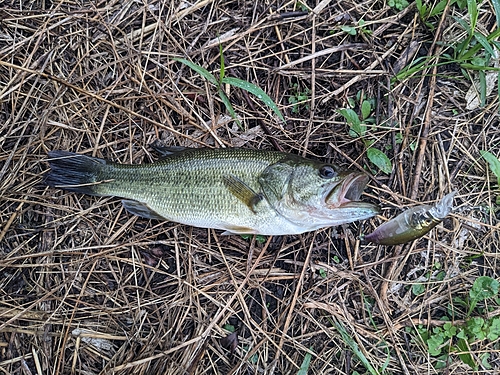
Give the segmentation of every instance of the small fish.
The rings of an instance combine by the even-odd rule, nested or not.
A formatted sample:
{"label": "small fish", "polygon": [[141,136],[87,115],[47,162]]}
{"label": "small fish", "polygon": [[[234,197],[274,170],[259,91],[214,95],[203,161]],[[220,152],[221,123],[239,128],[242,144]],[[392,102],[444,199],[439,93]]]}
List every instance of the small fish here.
{"label": "small fish", "polygon": [[64,151],[50,151],[48,161],[51,168],[44,180],[46,185],[75,192],[99,196],[114,196],[125,198],[122,202],[127,211],[145,218],[173,221],[198,227],[221,229],[227,234],[252,234],[275,235],[298,234],[325,227],[348,223],[372,217],[379,213],[379,208],[372,204],[358,201],[368,181],[368,177],[362,173],[339,170],[336,166],[281,152],[243,149],[191,149],[169,148],[165,157],[154,163],[135,165],[118,164],[101,159]]}
{"label": "small fish", "polygon": [[362,236],[362,240],[369,241],[377,244],[386,245],[396,245],[405,243],[421,237],[427,233],[445,218],[453,210],[453,200],[457,191],[453,191],[445,196],[434,206],[426,205],[422,205],[414,207],[405,211],[399,215],[375,229],[375,231],[367,235]]}

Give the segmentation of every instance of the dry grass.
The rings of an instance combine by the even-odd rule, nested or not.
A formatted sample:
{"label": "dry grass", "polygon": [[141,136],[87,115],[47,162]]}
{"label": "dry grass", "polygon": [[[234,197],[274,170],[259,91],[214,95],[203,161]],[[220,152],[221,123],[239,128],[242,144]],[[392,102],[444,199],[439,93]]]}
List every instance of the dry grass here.
{"label": "dry grass", "polygon": [[[479,156],[480,149],[500,154],[498,98],[491,94],[484,109],[466,110],[464,95],[470,85],[455,64],[433,67],[445,50],[438,41],[464,35],[451,16],[463,16],[453,7],[434,32],[421,25],[414,5],[400,12],[380,2],[320,2],[312,12],[302,12],[299,2],[201,1],[195,3],[159,1],[62,2],[2,2],[0,13],[0,371],[9,374],[296,374],[307,352],[313,354],[308,374],[336,374],[367,373],[333,325],[333,318],[342,323],[372,365],[388,374],[472,373],[455,355],[443,370],[433,370],[434,359],[406,328],[421,324],[433,329],[457,296],[465,298],[473,281],[481,274],[498,278],[499,218],[494,209],[493,177]],[[336,111],[360,91],[378,100],[374,114],[379,125],[370,130],[370,138],[391,157],[395,170],[390,176],[376,173],[364,199],[380,203],[388,219],[416,202],[433,201],[456,187],[459,191],[454,215],[426,237],[401,248],[361,245],[355,236],[380,224],[379,220],[281,238],[269,238],[265,244],[235,236],[223,237],[219,232],[145,220],[126,214],[117,199],[88,197],[47,188],[39,183],[47,168],[46,151],[58,149],[87,153],[129,164],[152,160],[150,145],[157,138],[168,144],[190,146],[272,148],[317,157],[355,168],[369,165],[363,143],[348,136],[348,127]],[[172,59],[184,56],[218,74],[220,38],[224,49],[227,74],[250,81],[265,90],[283,110],[288,122],[283,126],[260,102],[231,87],[230,98],[245,127],[241,130],[223,115],[225,110],[214,90],[196,74]],[[413,41],[417,56],[433,56],[427,69],[392,85],[390,79]],[[490,363],[500,368],[499,342],[483,341],[470,346],[474,357],[490,351]],[[294,114],[287,98],[295,93],[294,84],[301,90],[310,89],[308,105]],[[338,28],[362,17],[372,34],[347,35]],[[478,25],[490,31],[494,24],[494,14],[485,1]],[[227,349],[225,324],[236,326],[238,338],[235,349]],[[446,275],[443,281],[427,281],[439,262]],[[424,282],[426,292],[415,296],[409,287]],[[402,144],[395,140],[400,126]],[[492,373],[480,365],[478,373]]]}

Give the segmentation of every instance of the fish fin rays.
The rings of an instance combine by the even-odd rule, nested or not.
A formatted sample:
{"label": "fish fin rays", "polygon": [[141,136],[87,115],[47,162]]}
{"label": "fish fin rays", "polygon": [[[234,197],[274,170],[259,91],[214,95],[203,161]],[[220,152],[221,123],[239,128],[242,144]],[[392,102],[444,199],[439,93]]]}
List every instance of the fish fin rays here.
{"label": "fish fin rays", "polygon": [[174,154],[187,150],[188,148],[181,146],[164,146],[161,142],[157,141],[158,142],[154,142],[149,146],[152,148],[159,154],[163,157],[167,157]]}
{"label": "fish fin rays", "polygon": [[149,208],[147,204],[140,202],[132,200],[122,200],[122,204],[128,212],[147,219],[160,220],[164,222],[165,218],[158,214],[150,208]]}
{"label": "fish fin rays", "polygon": [[229,191],[242,202],[254,213],[256,213],[256,207],[259,202],[263,199],[263,195],[257,193],[250,187],[238,178],[231,175],[227,175],[222,177],[224,184]]}
{"label": "fish fin rays", "polygon": [[256,234],[256,233],[255,229],[250,228],[241,226],[231,225],[225,225],[223,228],[227,230],[223,232],[222,235],[231,235],[252,234]]}

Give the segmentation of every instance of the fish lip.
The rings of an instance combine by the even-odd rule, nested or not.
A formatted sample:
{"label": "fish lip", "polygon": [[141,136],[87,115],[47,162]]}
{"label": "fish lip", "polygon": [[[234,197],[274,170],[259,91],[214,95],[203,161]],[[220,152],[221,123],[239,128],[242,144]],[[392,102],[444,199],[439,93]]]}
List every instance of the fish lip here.
{"label": "fish lip", "polygon": [[343,182],[335,186],[325,195],[325,204],[331,208],[337,208],[342,207],[354,202],[359,202],[360,197],[369,181],[369,177],[367,175],[353,172],[344,177]]}

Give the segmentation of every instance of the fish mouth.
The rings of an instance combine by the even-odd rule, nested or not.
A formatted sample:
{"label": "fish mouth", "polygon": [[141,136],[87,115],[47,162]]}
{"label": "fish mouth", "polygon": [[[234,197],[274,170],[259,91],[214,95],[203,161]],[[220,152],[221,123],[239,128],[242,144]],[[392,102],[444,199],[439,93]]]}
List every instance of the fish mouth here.
{"label": "fish mouth", "polygon": [[355,173],[351,173],[344,177],[342,183],[335,186],[328,192],[325,198],[325,204],[330,208],[337,208],[344,207],[358,203],[362,203],[359,200],[369,180],[368,176],[364,174]]}

